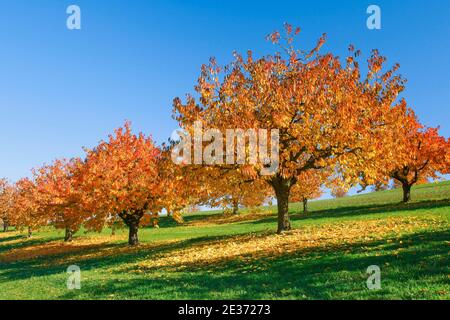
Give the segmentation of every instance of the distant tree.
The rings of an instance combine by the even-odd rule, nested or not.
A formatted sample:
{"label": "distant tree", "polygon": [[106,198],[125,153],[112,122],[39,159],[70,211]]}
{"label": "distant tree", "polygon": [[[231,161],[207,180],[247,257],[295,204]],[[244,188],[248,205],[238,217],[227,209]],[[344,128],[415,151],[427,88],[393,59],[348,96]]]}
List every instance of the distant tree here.
{"label": "distant tree", "polygon": [[342,188],[337,187],[331,191],[331,195],[336,198],[341,198],[346,196],[348,192],[347,190]]}
{"label": "distant tree", "polygon": [[13,212],[13,205],[14,187],[5,179],[0,179],[0,218],[2,221],[3,227],[3,231],[6,232],[11,222],[11,216]]}
{"label": "distant tree", "polygon": [[378,145],[373,157],[377,158],[375,167],[370,170],[373,178],[372,182],[368,183],[365,177],[365,170],[361,171],[363,186],[365,186],[376,183],[388,185],[390,179],[394,179],[393,188],[402,186],[403,194],[403,203],[411,201],[411,187],[416,184],[421,183],[425,183],[430,180],[439,179],[439,174],[445,174],[449,172],[450,164],[449,165],[450,140],[439,135],[438,128],[428,128],[422,125],[418,120],[412,109],[407,107],[405,102],[403,108],[406,112],[398,113],[397,125],[385,130],[390,133]]}
{"label": "distant tree", "polygon": [[79,185],[84,163],[78,158],[67,160],[56,160],[50,165],[45,165],[33,171],[38,196],[36,199],[39,203],[42,212],[47,216],[49,221],[55,228],[65,230],[65,234],[64,241],[72,241],[74,232],[75,234],[84,222],[89,218],[89,212],[85,211],[81,204],[81,195]]}
{"label": "distant tree", "polygon": [[[183,214],[192,212],[199,204],[204,203],[208,196],[202,181],[202,178],[191,172],[186,170],[185,166],[176,164],[172,159],[172,151],[176,143],[170,140],[168,144],[163,144],[161,155],[158,162],[159,170],[159,178],[162,188],[162,192],[159,198],[161,210],[165,210],[177,223],[183,223]],[[158,217],[154,216],[152,221],[154,226],[158,228]]]}
{"label": "distant tree", "polygon": [[298,181],[292,188],[291,193],[291,201],[296,202],[303,202],[303,212],[306,213],[308,212],[308,200],[319,198],[323,193],[321,187],[324,181],[324,175],[321,171],[315,170],[310,170],[302,173],[297,177]]}
{"label": "distant tree", "polygon": [[252,181],[247,181],[241,174],[234,171],[229,172],[229,173],[216,176],[212,175],[208,177],[206,184],[209,191],[209,200],[207,204],[212,207],[219,207],[223,208],[225,212],[230,212],[233,214],[238,214],[240,207],[254,208],[263,205],[269,198],[272,194],[271,190],[265,182],[260,180]]}
{"label": "distant tree", "polygon": [[42,203],[39,198],[40,194],[38,191],[36,183],[34,180],[27,178],[23,178],[15,183],[15,188],[12,221],[18,230],[22,230],[26,229],[28,237],[31,237],[33,232],[39,229],[40,227],[48,225],[48,221],[49,217],[43,209],[41,205]]}
{"label": "distant tree", "polygon": [[343,172],[339,172],[335,167],[333,170],[328,171],[329,173],[328,178],[325,182],[325,186],[330,190],[330,194],[335,198],[341,198],[346,196],[350,187],[354,186],[353,179],[349,179]]}
{"label": "distant tree", "polygon": [[411,199],[411,187],[415,184],[433,179],[439,179],[438,173],[447,173],[450,165],[446,161],[446,155],[450,149],[450,140],[446,141],[444,137],[440,136],[437,128],[420,128],[419,130],[409,133],[404,142],[405,146],[401,156],[402,161],[397,162],[400,164],[394,168],[391,173],[391,177],[401,183],[403,191],[403,202],[409,202]]}

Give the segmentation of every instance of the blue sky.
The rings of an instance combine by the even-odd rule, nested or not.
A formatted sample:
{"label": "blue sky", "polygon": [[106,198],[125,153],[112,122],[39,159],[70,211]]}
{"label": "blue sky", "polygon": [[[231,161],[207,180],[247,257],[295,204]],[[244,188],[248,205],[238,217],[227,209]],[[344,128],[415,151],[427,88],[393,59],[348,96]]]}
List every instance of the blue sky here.
{"label": "blue sky", "polygon": [[[432,126],[441,125],[441,133],[446,137],[450,136],[450,4],[448,0],[409,1],[234,1],[183,1],[95,0],[88,1],[42,0],[0,0],[0,141],[2,149],[0,160],[0,174],[13,180],[29,175],[29,169],[59,157],[68,157],[82,155],[82,146],[92,147],[126,119],[131,120],[135,129],[150,134],[159,142],[165,141],[177,125],[171,118],[172,100],[193,90],[202,63],[207,63],[209,56],[215,56],[221,64],[231,61],[233,50],[244,52],[250,48],[256,53],[270,53],[274,47],[264,40],[265,35],[289,22],[303,29],[298,45],[309,49],[324,31],[329,35],[325,50],[344,55],[350,42],[367,54],[373,48],[377,48],[389,58],[388,62],[401,64],[400,72],[409,80],[404,96],[425,124]],[[378,4],[382,11],[382,30],[368,30],[366,26],[366,8],[371,4]],[[66,26],[66,8],[72,4],[80,5],[82,15],[82,30],[68,30]]]}

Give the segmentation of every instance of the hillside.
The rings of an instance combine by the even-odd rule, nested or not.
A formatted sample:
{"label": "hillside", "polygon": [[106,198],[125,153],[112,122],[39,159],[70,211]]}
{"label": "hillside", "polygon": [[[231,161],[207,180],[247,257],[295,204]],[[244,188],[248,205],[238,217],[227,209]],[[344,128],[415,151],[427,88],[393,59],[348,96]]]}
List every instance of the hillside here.
{"label": "hillside", "polygon": [[[148,228],[140,230],[141,245],[135,249],[126,245],[127,230],[118,230],[113,237],[108,229],[99,234],[79,232],[72,243],[66,244],[62,242],[63,233],[52,229],[43,230],[29,239],[17,232],[0,233],[0,299],[322,299],[450,299],[448,244],[450,239],[450,181],[416,186],[412,191],[413,203],[400,205],[401,190],[392,190],[329,200],[314,201],[309,204],[310,213],[303,215],[301,204],[290,204],[294,230],[283,235],[275,235],[276,220],[274,207],[265,207],[253,212],[244,212],[239,215],[224,215],[218,211],[202,212],[186,216],[184,225],[178,225],[169,218],[161,218],[160,228]],[[81,268],[81,290],[67,290],[67,266],[76,264]],[[371,265],[378,265],[381,271],[381,290],[368,290],[366,268]]]}

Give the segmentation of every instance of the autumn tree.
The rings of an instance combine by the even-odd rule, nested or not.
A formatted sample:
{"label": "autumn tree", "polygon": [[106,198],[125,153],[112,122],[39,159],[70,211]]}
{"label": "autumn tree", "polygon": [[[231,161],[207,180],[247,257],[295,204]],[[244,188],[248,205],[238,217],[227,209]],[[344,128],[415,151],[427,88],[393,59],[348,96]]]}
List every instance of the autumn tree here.
{"label": "autumn tree", "polygon": [[160,183],[158,167],[161,151],[155,145],[151,138],[141,133],[137,135],[132,133],[131,126],[128,121],[123,127],[116,129],[114,134],[110,135],[108,141],[101,141],[98,146],[91,150],[87,150],[82,185],[83,207],[94,215],[86,224],[87,228],[101,229],[111,215],[120,217],[129,229],[129,245],[138,245],[138,232],[139,226],[149,221],[148,215],[157,213],[161,208],[160,197],[163,187]]}
{"label": "autumn tree", "polygon": [[233,170],[225,173],[215,170],[209,170],[205,172],[197,170],[196,178],[207,193],[201,204],[213,207],[220,207],[226,212],[238,213],[240,207],[254,208],[261,205],[272,196],[272,192],[268,185],[262,180],[249,181],[242,176],[239,172]]}
{"label": "autumn tree", "polygon": [[[194,172],[186,170],[186,166],[178,165],[172,160],[172,151],[177,142],[170,140],[162,145],[161,152],[158,163],[159,177],[160,184],[162,191],[159,197],[160,209],[164,209],[166,213],[179,223],[183,223],[183,214],[187,213],[194,207],[205,202],[208,197],[206,192],[206,188],[203,184],[203,180],[199,179]],[[154,217],[155,224],[157,226],[157,217]]]}
{"label": "autumn tree", "polygon": [[411,189],[414,184],[426,182],[430,179],[439,179],[439,173],[445,174],[449,172],[450,165],[448,161],[448,155],[450,152],[450,139],[446,139],[438,134],[438,128],[426,128],[418,122],[413,113],[406,119],[405,119],[396,136],[399,138],[395,151],[395,161],[385,167],[382,167],[389,177],[394,179],[402,186],[403,194],[403,203],[411,201]]}
{"label": "autumn tree", "polygon": [[28,237],[31,237],[32,232],[48,224],[48,216],[41,206],[41,202],[39,199],[40,195],[35,181],[29,178],[23,178],[15,183],[15,189],[12,213],[12,220],[17,229],[20,230],[26,229]]}
{"label": "autumn tree", "polygon": [[39,205],[48,217],[49,220],[56,228],[65,230],[64,241],[71,241],[74,233],[78,231],[82,224],[88,217],[89,212],[83,210],[81,203],[81,197],[79,185],[83,167],[82,160],[77,158],[68,160],[56,160],[50,165],[45,165],[33,171],[38,196],[36,201],[39,201]]}
{"label": "autumn tree", "polygon": [[402,187],[403,193],[403,203],[409,202],[411,198],[411,189],[414,184],[427,183],[429,180],[438,179],[440,174],[445,174],[449,172],[450,165],[448,160],[450,151],[450,140],[439,135],[438,128],[427,128],[419,122],[413,110],[408,108],[404,102],[403,108],[404,112],[397,113],[397,118],[396,125],[389,127],[388,133],[378,145],[374,157],[378,160],[374,161],[377,165],[369,169],[372,178],[370,183],[366,178],[367,169],[365,168],[360,171],[362,177],[361,184],[364,190],[368,185],[383,186],[388,185],[392,179],[394,180],[393,187]]}
{"label": "autumn tree", "polygon": [[3,231],[6,232],[11,222],[11,214],[12,216],[14,190],[13,186],[5,179],[0,179],[0,218],[3,224]]}
{"label": "autumn tree", "polygon": [[184,102],[179,98],[174,99],[174,116],[185,131],[191,132],[197,121],[205,128],[213,128],[225,135],[227,129],[255,129],[278,130],[278,142],[279,158],[276,164],[278,169],[271,175],[266,174],[268,164],[264,158],[244,165],[229,162],[219,156],[214,164],[203,161],[202,166],[214,166],[217,170],[224,171],[235,170],[248,179],[265,181],[272,187],[277,199],[278,213],[278,233],[289,230],[291,226],[288,212],[289,198],[292,187],[298,183],[298,176],[304,171],[340,166],[347,177],[358,177],[361,169],[371,167],[368,162],[372,160],[379,142],[396,119],[394,110],[399,109],[398,95],[403,89],[403,79],[395,73],[399,65],[384,71],[385,59],[375,49],[368,61],[368,73],[363,77],[358,61],[359,52],[350,46],[350,52],[344,63],[336,56],[330,53],[321,54],[319,50],[325,42],[325,36],[321,37],[313,50],[305,51],[296,49],[293,45],[294,36],[301,32],[298,28],[294,31],[290,25],[286,25],[286,34],[283,38],[277,31],[268,37],[275,43],[282,43],[280,51],[256,59],[249,50],[246,57],[236,53],[234,62],[221,68],[213,58],[208,65],[202,66],[201,74],[195,87],[196,95],[188,95]]}
{"label": "autumn tree", "polygon": [[337,187],[331,190],[331,195],[335,198],[341,198],[346,196],[348,192],[345,188],[339,187]]}
{"label": "autumn tree", "polygon": [[291,196],[290,200],[293,202],[303,202],[303,212],[306,213],[308,212],[308,200],[319,198],[323,192],[321,188],[325,178],[324,173],[318,170],[309,170],[301,173],[297,178],[297,183],[292,187],[291,192]]}
{"label": "autumn tree", "polygon": [[231,208],[231,212],[234,214],[238,213],[240,207],[250,208],[254,208],[263,205],[270,197],[272,193],[266,184],[261,182],[257,180],[257,181],[246,183],[248,182],[234,182],[227,185],[227,190],[221,189],[219,193],[223,192],[223,196],[217,200],[223,208]]}

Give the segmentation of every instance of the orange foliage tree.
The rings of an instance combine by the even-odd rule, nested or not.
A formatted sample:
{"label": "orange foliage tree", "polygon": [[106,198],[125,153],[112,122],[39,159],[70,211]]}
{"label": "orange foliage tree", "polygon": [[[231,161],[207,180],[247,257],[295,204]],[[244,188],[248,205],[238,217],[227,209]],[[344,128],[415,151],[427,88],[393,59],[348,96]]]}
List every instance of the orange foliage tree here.
{"label": "orange foliage tree", "polygon": [[370,169],[372,178],[370,183],[367,182],[366,175],[367,169],[361,170],[363,188],[371,184],[378,188],[389,184],[390,180],[394,178],[394,186],[402,187],[403,191],[403,202],[409,202],[411,199],[411,187],[415,184],[425,183],[432,179],[438,179],[440,173],[445,174],[449,172],[450,164],[449,165],[450,141],[439,135],[438,128],[427,128],[420,123],[412,109],[406,108],[406,104],[404,107],[405,112],[398,114],[397,125],[390,127],[389,133],[385,138],[378,146],[377,151],[374,156],[377,160],[373,163],[377,164]]}
{"label": "orange foliage tree", "polygon": [[297,178],[297,183],[292,187],[291,192],[291,196],[290,200],[293,202],[303,202],[303,212],[306,213],[308,212],[308,200],[313,199],[319,198],[323,193],[321,187],[324,182],[324,177],[323,173],[317,170],[309,170],[301,173]]}
{"label": "orange foliage tree", "polygon": [[48,224],[49,217],[43,209],[39,200],[40,195],[38,191],[36,183],[34,180],[27,178],[23,178],[16,182],[15,187],[12,221],[18,230],[22,230],[26,228],[28,233],[28,237],[31,237],[32,232]]}
{"label": "orange foliage tree", "polygon": [[37,194],[35,201],[39,201],[39,206],[48,218],[50,223],[54,225],[56,228],[65,230],[64,241],[71,241],[74,233],[78,231],[84,221],[89,217],[87,211],[83,210],[81,203],[81,196],[79,186],[79,181],[83,166],[81,159],[72,159],[70,160],[56,160],[50,165],[45,165],[33,171],[36,184]]}
{"label": "orange foliage tree", "polygon": [[163,190],[160,180],[158,167],[161,151],[155,145],[151,138],[141,133],[133,135],[129,121],[124,127],[116,129],[114,134],[109,136],[109,141],[101,141],[99,145],[91,150],[87,150],[87,154],[81,186],[82,200],[85,209],[92,213],[92,217],[85,223],[88,228],[100,230],[111,216],[121,218],[129,229],[129,245],[138,245],[138,232],[139,226],[150,222],[151,215],[157,214],[161,208],[161,201],[160,196]]}
{"label": "orange foliage tree", "polygon": [[191,211],[193,207],[204,202],[207,196],[205,192],[205,188],[202,184],[202,180],[198,179],[194,173],[185,170],[186,168],[173,162],[171,156],[174,145],[173,141],[170,141],[169,144],[163,144],[161,154],[158,161],[159,175],[159,181],[162,191],[159,197],[161,208],[165,209],[166,213],[179,223],[183,222],[182,214]]}
{"label": "orange foliage tree", "polygon": [[438,128],[426,128],[419,123],[413,113],[411,112],[410,116],[406,118],[396,135],[398,139],[395,150],[395,161],[379,168],[387,170],[388,176],[396,180],[401,184],[403,192],[403,202],[409,202],[411,199],[411,188],[414,184],[428,181],[428,179],[439,179],[439,173],[445,174],[449,172],[450,164],[448,161],[448,155],[450,152],[450,139],[446,139],[438,134]]}
{"label": "orange foliage tree", "polygon": [[237,214],[241,206],[249,208],[253,208],[264,204],[264,203],[272,194],[272,192],[268,185],[262,180],[248,181],[245,180],[242,175],[235,171],[231,171],[226,174],[209,176],[208,183],[207,181],[208,189],[212,191],[209,194],[209,200],[207,204],[213,207],[222,207],[225,211],[229,211],[231,209],[232,214]]}
{"label": "orange foliage tree", "polygon": [[337,186],[332,189],[331,190],[331,195],[336,198],[341,198],[346,196],[348,192],[349,191],[345,188],[340,186]]}
{"label": "orange foliage tree", "polygon": [[[235,170],[248,179],[267,181],[276,195],[278,207],[278,234],[291,228],[288,210],[291,188],[298,183],[298,176],[305,171],[339,166],[346,176],[357,178],[360,172],[372,159],[378,145],[397,116],[393,110],[402,110],[398,97],[403,88],[404,79],[395,74],[398,64],[388,70],[383,70],[385,59],[375,49],[368,61],[368,74],[363,76],[358,63],[359,52],[350,47],[350,53],[344,64],[332,53],[320,54],[319,50],[325,42],[325,35],[321,38],[315,48],[307,52],[295,49],[292,43],[295,35],[299,33],[299,29],[294,30],[290,25],[286,25],[285,45],[281,46],[282,52],[255,59],[250,50],[245,58],[237,53],[231,65],[221,68],[213,58],[208,65],[204,65],[195,90],[199,98],[189,95],[184,103],[180,98],[174,98],[174,116],[181,128],[191,133],[196,121],[200,121],[204,128],[213,128],[223,133],[228,129],[254,129],[279,130],[279,152],[278,171],[272,175],[261,174],[267,163],[259,159],[257,163],[248,165],[215,164],[215,169],[224,171]],[[280,42],[280,33],[276,32],[269,36],[273,42]]]}
{"label": "orange foliage tree", "polygon": [[0,179],[0,218],[3,224],[3,231],[6,232],[11,222],[11,218],[13,206],[14,197],[14,187],[5,179]]}

